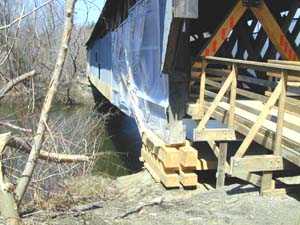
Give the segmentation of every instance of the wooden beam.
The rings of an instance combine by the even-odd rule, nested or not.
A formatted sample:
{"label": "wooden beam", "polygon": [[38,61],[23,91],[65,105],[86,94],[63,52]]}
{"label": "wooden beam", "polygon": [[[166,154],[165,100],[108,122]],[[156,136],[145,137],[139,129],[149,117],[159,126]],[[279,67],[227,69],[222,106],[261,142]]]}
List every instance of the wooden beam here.
{"label": "wooden beam", "polygon": [[205,59],[208,63],[212,63],[231,66],[234,64],[239,68],[250,69],[267,72],[271,72],[280,73],[283,71],[288,73],[290,75],[300,76],[300,67],[296,65],[285,65],[274,63],[270,63],[253,61],[236,59],[224,58],[220,57],[208,56],[209,57],[205,57]]}
{"label": "wooden beam", "polygon": [[283,158],[281,156],[271,155],[255,155],[251,156],[246,156],[242,158],[240,158],[232,157],[230,167],[231,165],[231,170],[230,172],[232,176],[235,176],[235,174],[253,172],[272,171],[276,171],[283,170],[284,168]]}
{"label": "wooden beam", "polygon": [[197,130],[197,128],[194,132],[193,142],[194,141],[231,141],[236,140],[235,130],[231,128],[203,128],[205,129]]}
{"label": "wooden beam", "polygon": [[[197,57],[204,56],[211,56],[216,54],[219,49],[226,40],[229,34],[239,21],[242,16],[243,16],[247,9],[247,8],[243,6],[242,0],[238,0],[236,4],[232,10],[221,25],[219,27],[204,49],[199,53]],[[201,62],[195,62],[192,67],[201,67]]]}
{"label": "wooden beam", "polygon": [[268,7],[264,1],[262,1],[261,5],[258,7],[252,7],[250,8],[251,10],[262,25],[265,31],[268,35],[268,36],[276,48],[280,53],[284,59],[296,61],[300,60],[296,52],[293,48],[289,41],[286,37],[281,28],[272,14]]}
{"label": "wooden beam", "polygon": [[187,169],[181,168],[179,172],[180,183],[181,183],[183,187],[196,187],[198,183],[198,177],[196,173],[194,173],[194,171],[190,169]]}
{"label": "wooden beam", "polygon": [[170,188],[179,187],[180,185],[179,178],[178,174],[174,173],[171,173],[166,170],[165,169],[162,164],[157,158],[156,158],[152,156],[154,155],[147,151],[145,147],[143,147],[141,151],[141,156],[142,158],[145,162],[145,167],[156,181],[160,181],[166,188]]}
{"label": "wooden beam", "polygon": [[187,145],[183,147],[180,147],[178,151],[180,156],[180,165],[181,167],[186,169],[187,168],[196,169],[198,162],[198,151],[191,146],[189,145]]}

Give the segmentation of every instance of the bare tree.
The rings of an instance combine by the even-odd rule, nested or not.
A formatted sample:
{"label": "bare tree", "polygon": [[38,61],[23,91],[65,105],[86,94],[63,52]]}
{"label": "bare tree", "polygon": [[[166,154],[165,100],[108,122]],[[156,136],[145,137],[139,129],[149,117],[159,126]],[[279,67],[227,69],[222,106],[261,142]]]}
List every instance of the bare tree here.
{"label": "bare tree", "polygon": [[[13,185],[8,182],[6,177],[2,170],[0,172],[0,185],[1,189],[0,193],[1,202],[5,202],[7,204],[1,204],[1,213],[6,219],[7,223],[12,224],[20,224],[20,220],[18,216],[18,206],[22,200],[24,195],[31,180],[35,168],[37,164],[37,161],[40,156],[43,141],[46,130],[47,129],[48,115],[51,108],[54,96],[56,92],[63,69],[64,64],[67,56],[70,39],[73,26],[73,17],[75,2],[77,0],[67,0],[65,8],[66,11],[65,16],[64,29],[62,35],[62,39],[55,66],[52,76],[47,94],[43,105],[37,130],[33,140],[33,144],[28,159],[21,177],[19,179],[15,191]],[[3,134],[0,138],[0,149],[1,157],[6,145],[11,140],[10,134]],[[14,21],[7,26],[1,28],[6,29],[15,23]],[[10,90],[15,83],[9,86]],[[20,20],[24,17],[21,17],[17,20]],[[3,168],[1,163],[0,168]]]}

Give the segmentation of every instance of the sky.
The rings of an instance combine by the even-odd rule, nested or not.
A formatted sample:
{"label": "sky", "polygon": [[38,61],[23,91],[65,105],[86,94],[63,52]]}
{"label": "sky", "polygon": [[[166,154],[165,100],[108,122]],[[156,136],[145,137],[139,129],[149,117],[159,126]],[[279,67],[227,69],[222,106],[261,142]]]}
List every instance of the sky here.
{"label": "sky", "polygon": [[105,0],[77,0],[75,11],[75,23],[79,24],[83,24],[87,22],[90,23],[95,23],[98,19],[105,2]]}

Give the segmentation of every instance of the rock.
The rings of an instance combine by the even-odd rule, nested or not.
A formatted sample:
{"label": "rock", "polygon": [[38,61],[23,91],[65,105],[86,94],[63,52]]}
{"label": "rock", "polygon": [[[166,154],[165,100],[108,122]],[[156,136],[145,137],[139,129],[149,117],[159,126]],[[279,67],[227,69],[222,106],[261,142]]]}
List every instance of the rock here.
{"label": "rock", "polygon": [[100,193],[105,192],[112,193],[112,197],[108,199],[104,202],[103,208],[92,210],[75,219],[71,215],[45,222],[44,224],[88,224],[92,225],[105,224],[151,225],[155,224],[164,225],[204,225],[223,225],[227,224],[236,225],[278,225],[282,224],[287,225],[297,225],[300,221],[300,204],[296,199],[289,196],[284,196],[279,198],[261,197],[259,195],[258,189],[250,185],[245,185],[235,184],[227,186],[221,190],[216,190],[207,184],[199,185],[198,190],[186,190],[180,189],[166,190],[160,183],[155,183],[147,171],[142,171],[136,174],[119,178],[115,180],[106,180],[106,178],[92,177],[83,178],[81,181],[73,181],[68,184],[74,188],[75,194],[83,188],[85,194],[93,194],[87,190],[89,186],[94,190],[99,189]]}

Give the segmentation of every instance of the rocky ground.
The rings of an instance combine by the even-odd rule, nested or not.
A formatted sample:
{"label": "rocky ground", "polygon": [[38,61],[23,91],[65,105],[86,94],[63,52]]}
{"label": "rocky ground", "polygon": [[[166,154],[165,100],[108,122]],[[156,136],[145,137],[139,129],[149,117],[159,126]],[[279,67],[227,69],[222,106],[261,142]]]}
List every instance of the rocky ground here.
{"label": "rocky ground", "polygon": [[[166,191],[160,184],[154,183],[151,177],[145,170],[134,175],[119,178],[115,180],[99,177],[90,177],[68,182],[69,189],[68,193],[74,196],[78,195],[83,196],[95,196],[93,200],[94,204],[87,204],[80,206],[82,211],[80,213],[74,208],[62,213],[58,211],[37,211],[23,220],[28,224],[79,225],[84,224],[97,225],[105,224],[152,225],[156,224],[165,225],[173,224],[184,225],[223,225],[227,224],[242,225],[300,225],[300,203],[295,196],[293,197],[287,195],[279,197],[260,197],[257,189],[250,185],[231,184],[222,190],[216,190],[208,184],[202,184],[195,190],[186,190],[176,189]],[[85,207],[90,209],[84,212]]]}

